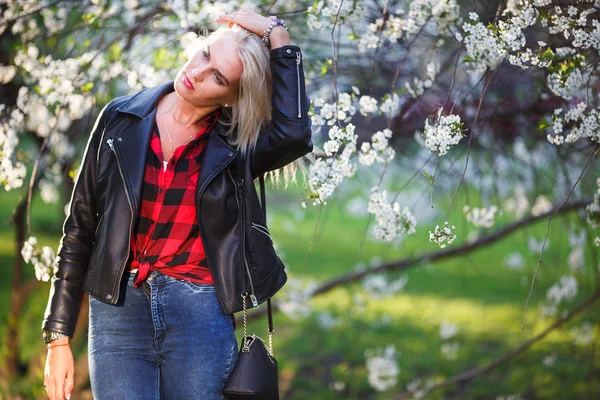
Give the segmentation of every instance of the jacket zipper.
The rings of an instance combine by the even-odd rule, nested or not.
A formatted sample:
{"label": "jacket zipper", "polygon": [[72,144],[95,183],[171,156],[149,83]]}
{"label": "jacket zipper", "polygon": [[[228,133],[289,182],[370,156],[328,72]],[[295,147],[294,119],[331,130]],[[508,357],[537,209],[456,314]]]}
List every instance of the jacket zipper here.
{"label": "jacket zipper", "polygon": [[253,228],[269,237],[272,243],[274,243],[273,242],[272,238],[267,229],[267,228],[261,225],[254,222],[251,222]]}
{"label": "jacket zipper", "polygon": [[[246,256],[245,233],[245,201],[243,192],[243,188],[240,192],[241,201],[242,205],[241,209],[242,219],[242,248],[244,263],[250,284],[251,289],[250,298],[252,302],[253,308],[258,308],[259,306],[258,302],[256,297],[251,274],[250,269],[247,262]],[[243,178],[236,184],[236,200],[237,198],[237,186],[243,186]]]}
{"label": "jacket zipper", "polygon": [[[125,177],[124,177],[121,165],[119,161],[119,157],[113,142],[115,141],[111,138],[106,140],[106,141],[111,149],[115,154],[116,159],[118,167],[123,183],[126,195],[130,209],[131,213],[130,226],[130,234],[128,240],[128,249],[126,253],[127,258],[131,249],[130,247],[131,243],[131,236],[132,234],[134,214],[133,209],[125,181]],[[124,263],[122,260],[122,268],[120,275],[119,282],[122,277],[124,270]],[[117,285],[117,289],[116,298],[118,299],[119,295],[120,285]]]}
{"label": "jacket zipper", "polygon": [[300,75],[299,67],[301,60],[301,56],[300,52],[296,52],[296,63],[297,75],[298,95],[298,118],[301,118],[301,94]]}
{"label": "jacket zipper", "polygon": [[238,191],[237,184],[232,175],[231,176],[231,172],[228,167],[227,172],[228,170],[228,174],[232,181],[234,185],[235,189],[235,196],[238,208],[239,211],[240,207],[238,196]]}

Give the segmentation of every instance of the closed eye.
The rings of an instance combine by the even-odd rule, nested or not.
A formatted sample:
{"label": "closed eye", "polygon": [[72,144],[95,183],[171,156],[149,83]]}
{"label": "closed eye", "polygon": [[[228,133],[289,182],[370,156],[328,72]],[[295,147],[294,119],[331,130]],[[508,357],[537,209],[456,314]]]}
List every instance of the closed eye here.
{"label": "closed eye", "polygon": [[[216,80],[218,84],[223,85],[223,83],[220,79],[216,73],[214,75]],[[204,57],[208,60],[209,60],[208,54],[206,50],[202,50],[202,53]]]}

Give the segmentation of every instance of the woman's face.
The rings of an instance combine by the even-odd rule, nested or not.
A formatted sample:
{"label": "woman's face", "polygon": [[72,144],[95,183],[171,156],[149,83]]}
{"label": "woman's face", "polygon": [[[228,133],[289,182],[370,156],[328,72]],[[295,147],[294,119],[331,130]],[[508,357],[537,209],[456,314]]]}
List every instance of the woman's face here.
{"label": "woman's face", "polygon": [[226,34],[220,37],[211,44],[199,49],[180,70],[176,76],[174,86],[178,95],[195,107],[202,108],[219,108],[228,102],[230,107],[238,92],[241,75],[243,71],[243,65],[237,53],[237,46],[232,35]]}

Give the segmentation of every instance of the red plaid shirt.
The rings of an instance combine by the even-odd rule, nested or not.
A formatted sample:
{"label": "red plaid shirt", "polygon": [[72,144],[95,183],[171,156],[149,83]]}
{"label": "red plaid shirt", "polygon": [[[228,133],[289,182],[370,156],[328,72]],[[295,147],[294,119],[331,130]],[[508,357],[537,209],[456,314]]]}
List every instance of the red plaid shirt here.
{"label": "red plaid shirt", "polygon": [[[159,270],[166,275],[177,279],[186,280],[199,284],[215,284],[208,267],[200,235],[196,211],[195,191],[203,156],[209,134],[220,114],[219,108],[205,118],[206,125],[198,131],[193,140],[176,148],[170,161],[163,160],[159,131],[155,120],[147,156],[142,193],[140,216],[131,239],[129,271],[139,269],[133,286],[137,288],[143,284],[150,271]],[[233,324],[235,330],[235,319],[232,313]]]}

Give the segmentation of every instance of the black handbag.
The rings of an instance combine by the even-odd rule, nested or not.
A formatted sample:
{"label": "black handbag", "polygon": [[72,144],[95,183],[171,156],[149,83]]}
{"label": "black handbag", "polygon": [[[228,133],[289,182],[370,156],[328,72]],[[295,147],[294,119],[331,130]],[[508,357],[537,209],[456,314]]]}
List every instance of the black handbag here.
{"label": "black handbag", "polygon": [[[244,334],[236,363],[227,380],[222,390],[225,398],[230,400],[241,399],[272,400],[279,400],[278,379],[278,368],[277,361],[273,355],[272,335],[274,334],[271,305],[271,298],[267,299],[268,316],[269,350],[265,347],[264,340],[256,335],[247,335],[246,316],[246,301],[247,293],[243,293],[243,319]],[[264,180],[262,174],[260,178],[261,202],[266,222],[266,210]]]}

